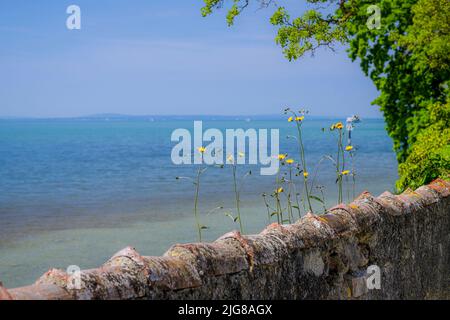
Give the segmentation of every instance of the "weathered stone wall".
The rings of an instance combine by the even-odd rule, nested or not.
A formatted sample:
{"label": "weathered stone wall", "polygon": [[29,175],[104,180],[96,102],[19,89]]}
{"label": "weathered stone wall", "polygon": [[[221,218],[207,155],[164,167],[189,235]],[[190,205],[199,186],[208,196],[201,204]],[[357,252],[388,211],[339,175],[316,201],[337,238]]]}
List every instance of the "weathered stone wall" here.
{"label": "weathered stone wall", "polygon": [[[417,299],[450,298],[450,183],[438,179],[429,185],[395,196],[387,192],[375,198],[365,192],[348,206],[343,205],[332,208],[328,214],[317,216],[309,214],[292,225],[271,224],[258,235],[243,236],[236,232],[228,233],[212,243],[179,244],[172,247],[161,257],[144,257],[131,248],[126,248],[116,254],[100,268],[81,271],[81,288],[72,290],[68,284],[72,278],[63,271],[52,269],[31,286],[7,290],[0,286],[0,299]],[[381,271],[381,289],[368,290],[366,286],[367,268],[371,265],[378,265]]]}

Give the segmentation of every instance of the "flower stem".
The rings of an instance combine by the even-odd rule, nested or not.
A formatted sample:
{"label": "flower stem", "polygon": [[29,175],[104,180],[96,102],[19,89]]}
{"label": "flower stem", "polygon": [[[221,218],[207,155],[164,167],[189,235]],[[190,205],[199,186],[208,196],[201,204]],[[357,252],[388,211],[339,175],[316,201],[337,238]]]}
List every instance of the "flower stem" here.
{"label": "flower stem", "polygon": [[198,202],[199,196],[200,182],[201,168],[199,168],[197,174],[195,186],[196,185],[195,199],[194,202],[194,214],[196,222],[196,224],[198,232],[198,236],[199,242],[202,242],[202,234],[201,227],[198,214]]}
{"label": "flower stem", "polygon": [[[342,191],[343,180],[342,171],[343,173],[345,167],[344,158],[344,152],[342,142],[342,129],[338,129],[338,143],[337,160],[336,164],[337,170],[338,190],[338,204],[342,203],[343,201],[343,189]],[[342,159],[342,164],[341,161],[341,157]]]}
{"label": "flower stem", "polygon": [[234,187],[236,206],[238,219],[239,221],[240,231],[242,235],[243,233],[243,227],[241,218],[240,207],[240,197],[237,185],[237,180],[236,173],[237,169],[235,164],[234,163],[232,167],[233,169],[233,175]]}
{"label": "flower stem", "polygon": [[289,167],[289,187],[287,199],[288,201],[288,209],[289,219],[289,223],[292,223],[293,219],[293,213],[291,199],[291,195],[293,187],[292,176],[292,167]]}
{"label": "flower stem", "polygon": [[[304,147],[302,139],[302,134],[301,127],[300,123],[297,122],[298,140],[300,152],[300,157],[302,162],[303,172],[303,173],[305,173],[309,172],[307,170],[305,156]],[[304,188],[306,195],[309,211],[313,214],[313,210],[310,199],[310,196],[307,183],[307,177],[303,174]]]}

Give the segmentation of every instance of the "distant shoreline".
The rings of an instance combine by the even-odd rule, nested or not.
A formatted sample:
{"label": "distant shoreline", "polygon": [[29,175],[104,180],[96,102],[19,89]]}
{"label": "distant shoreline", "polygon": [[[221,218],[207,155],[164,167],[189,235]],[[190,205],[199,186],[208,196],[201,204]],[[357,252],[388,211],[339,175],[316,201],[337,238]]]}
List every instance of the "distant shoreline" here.
{"label": "distant shoreline", "polygon": [[[237,121],[280,120],[284,120],[287,116],[278,114],[242,115],[136,115],[114,114],[100,114],[96,115],[92,115],[75,117],[0,117],[0,121],[59,121],[70,120],[87,121],[91,120],[104,121],[122,121],[126,120],[139,121],[153,121],[178,120],[182,121],[184,120],[188,121],[197,120],[220,121]],[[312,115],[308,116],[313,120],[344,119],[348,116],[317,116]],[[362,117],[363,120],[384,120],[383,117]]]}

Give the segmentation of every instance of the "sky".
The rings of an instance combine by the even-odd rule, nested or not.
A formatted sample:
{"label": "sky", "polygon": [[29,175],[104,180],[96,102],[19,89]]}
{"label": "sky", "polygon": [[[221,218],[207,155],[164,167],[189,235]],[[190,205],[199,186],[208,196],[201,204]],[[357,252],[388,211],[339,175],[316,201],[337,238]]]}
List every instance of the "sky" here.
{"label": "sky", "polygon": [[[336,51],[323,50],[294,62],[289,62],[275,43],[276,28],[270,25],[269,18],[275,7],[259,10],[255,7],[249,7],[242,16],[238,17],[233,27],[227,27],[224,9],[204,19],[201,15],[202,0],[114,0],[35,0],[1,0],[0,5],[0,117],[70,117],[106,113],[138,115],[230,115],[278,114],[287,106],[309,109],[312,116],[345,116],[357,114],[363,117],[381,117],[381,112],[370,103],[378,94],[373,84],[361,71],[358,63],[350,61],[344,47],[338,47]],[[74,4],[81,8],[81,30],[67,30],[67,7]],[[297,0],[283,1],[289,11],[300,12],[305,9]]]}

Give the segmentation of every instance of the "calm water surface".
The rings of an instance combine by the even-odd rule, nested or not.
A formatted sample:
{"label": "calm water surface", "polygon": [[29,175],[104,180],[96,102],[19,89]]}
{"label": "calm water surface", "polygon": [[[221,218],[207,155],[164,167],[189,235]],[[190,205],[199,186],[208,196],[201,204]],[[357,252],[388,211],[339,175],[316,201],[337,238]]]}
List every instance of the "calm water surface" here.
{"label": "calm water surface", "polygon": [[[188,181],[176,181],[175,176],[193,176],[195,166],[177,166],[172,164],[170,156],[173,144],[170,140],[172,131],[177,128],[193,129],[193,120],[127,120],[107,121],[87,120],[0,120],[0,279],[8,288],[29,284],[51,267],[65,268],[74,264],[86,269],[98,266],[123,247],[131,244],[143,255],[161,255],[172,243],[195,241],[196,233],[192,217],[193,187]],[[386,190],[392,190],[397,176],[397,165],[390,138],[385,133],[383,120],[365,120],[355,129],[353,142],[357,149],[355,160],[357,175],[356,192],[367,190],[376,195]],[[210,227],[205,233],[205,238],[210,241],[237,226],[223,214],[233,207],[232,182],[230,168],[208,168],[202,181],[201,198],[202,222]],[[260,193],[272,191],[275,177],[271,176],[259,176],[259,166],[241,166],[240,174],[252,169],[253,175],[245,180],[242,198],[242,214],[246,232],[257,232],[267,224],[267,213]],[[335,154],[336,149],[335,137],[328,132],[323,133],[321,129],[340,119],[316,119],[307,120],[304,125],[304,137],[309,167],[313,168],[323,155]],[[284,137],[295,133],[293,126],[285,121],[274,119],[253,121],[227,120],[210,120],[203,123],[204,129],[211,127],[223,130],[241,128],[280,128],[280,150],[296,156],[296,141]],[[335,175],[331,163],[324,160],[318,168],[318,184],[325,186],[327,206],[335,205],[336,199]],[[206,214],[211,208],[224,205],[225,209]]]}

